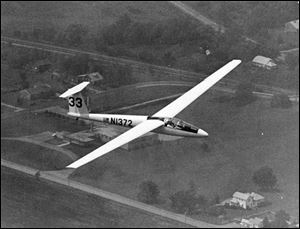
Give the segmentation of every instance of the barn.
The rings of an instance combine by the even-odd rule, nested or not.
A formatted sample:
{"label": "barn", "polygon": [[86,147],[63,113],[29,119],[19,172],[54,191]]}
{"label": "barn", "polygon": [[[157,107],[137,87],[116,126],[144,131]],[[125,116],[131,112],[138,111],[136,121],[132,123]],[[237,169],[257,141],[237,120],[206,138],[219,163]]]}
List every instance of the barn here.
{"label": "barn", "polygon": [[252,61],[253,65],[256,66],[264,68],[270,70],[276,68],[277,65],[275,63],[272,59],[267,57],[262,56],[258,55],[260,56],[256,56]]}

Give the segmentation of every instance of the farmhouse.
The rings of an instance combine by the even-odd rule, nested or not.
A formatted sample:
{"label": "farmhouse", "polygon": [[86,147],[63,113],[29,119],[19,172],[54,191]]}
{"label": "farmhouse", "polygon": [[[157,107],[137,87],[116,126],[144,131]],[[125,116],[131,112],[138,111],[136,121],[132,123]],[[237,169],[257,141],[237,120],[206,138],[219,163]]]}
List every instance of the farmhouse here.
{"label": "farmhouse", "polygon": [[284,31],[288,33],[290,32],[295,33],[299,32],[299,19],[295,20],[294,20],[286,23],[285,26]]}
{"label": "farmhouse", "polygon": [[277,66],[272,59],[267,57],[261,56],[256,56],[252,61],[253,65],[264,68],[269,70],[275,68]]}
{"label": "farmhouse", "polygon": [[264,204],[265,198],[263,196],[253,192],[250,194],[253,198],[254,202],[256,206],[260,206],[263,202]]}
{"label": "farmhouse", "polygon": [[241,207],[245,209],[249,209],[254,208],[260,205],[264,202],[264,197],[260,195],[253,192],[251,193],[234,192],[233,197],[230,201],[228,205]]}

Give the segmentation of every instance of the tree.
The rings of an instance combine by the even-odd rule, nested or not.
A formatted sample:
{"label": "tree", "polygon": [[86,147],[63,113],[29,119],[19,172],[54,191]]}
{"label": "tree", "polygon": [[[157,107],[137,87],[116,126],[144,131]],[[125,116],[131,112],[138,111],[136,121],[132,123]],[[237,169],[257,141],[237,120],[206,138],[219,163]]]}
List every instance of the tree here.
{"label": "tree", "polygon": [[226,213],[225,208],[224,206],[210,206],[206,211],[207,214],[218,217],[218,216],[223,215],[227,214]]}
{"label": "tree", "polygon": [[65,39],[68,45],[74,46],[78,46],[82,44],[84,38],[88,32],[88,30],[84,25],[80,24],[72,24],[67,27],[67,28],[64,35],[64,39]]}
{"label": "tree", "polygon": [[272,227],[275,228],[288,228],[288,223],[286,222],[290,219],[290,215],[283,210],[279,210],[275,215],[275,219],[272,223]]}
{"label": "tree", "polygon": [[152,204],[157,202],[158,198],[160,192],[157,185],[154,182],[150,181],[144,181],[146,182],[142,182],[139,187],[139,191],[138,196],[137,195],[139,201],[149,204]]}
{"label": "tree", "polygon": [[218,194],[216,194],[213,199],[212,202],[212,204],[220,204],[220,198]]}
{"label": "tree", "polygon": [[183,191],[179,191],[175,193],[169,197],[172,203],[171,204],[172,208],[178,212],[183,213],[193,214],[197,211],[202,210],[207,206],[207,202],[206,198],[202,195],[198,195],[194,189],[192,183],[190,183],[191,188],[189,190]]}
{"label": "tree", "polygon": [[176,59],[172,52],[168,51],[165,51],[162,57],[162,59],[165,65],[173,65],[171,64],[175,63]]}
{"label": "tree", "polygon": [[40,39],[42,32],[43,31],[39,28],[34,28],[32,32],[32,35],[33,39],[38,40]]}
{"label": "tree", "polygon": [[299,66],[299,52],[298,52],[294,54],[288,54],[286,57],[286,62],[289,67],[290,70],[294,70],[295,69],[298,64]]}
{"label": "tree", "polygon": [[266,190],[273,189],[277,182],[277,179],[275,175],[274,174],[272,169],[266,166],[261,168],[255,172],[254,173],[252,178],[255,184]]}
{"label": "tree", "polygon": [[88,55],[86,54],[80,54],[82,55],[77,55],[73,57],[67,58],[61,61],[61,66],[65,72],[66,71],[69,74],[75,75],[84,74],[88,72],[89,68],[89,62],[90,60]]}
{"label": "tree", "polygon": [[262,221],[263,228],[271,228],[271,224],[266,216],[265,218],[264,216],[263,223]]}
{"label": "tree", "polygon": [[234,100],[236,105],[241,106],[245,105],[253,101],[254,101],[254,94],[253,96],[254,85],[251,83],[240,83],[237,88],[235,92],[235,95]]}
{"label": "tree", "polygon": [[22,89],[26,89],[29,88],[29,83],[27,79],[27,76],[25,71],[20,71],[19,75],[21,79],[21,81]]}

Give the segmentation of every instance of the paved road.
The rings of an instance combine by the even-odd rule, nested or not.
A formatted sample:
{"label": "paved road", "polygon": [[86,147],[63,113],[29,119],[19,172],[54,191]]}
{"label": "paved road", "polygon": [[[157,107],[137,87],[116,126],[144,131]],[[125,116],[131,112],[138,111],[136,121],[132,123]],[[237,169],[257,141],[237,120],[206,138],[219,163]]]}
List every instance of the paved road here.
{"label": "paved road", "polygon": [[[185,13],[191,16],[202,23],[210,26],[217,31],[221,31],[223,33],[225,32],[226,28],[223,26],[200,14],[200,13],[189,6],[180,1],[168,1],[172,4]],[[251,38],[244,36],[245,40],[249,41],[256,44],[258,44],[260,43],[256,41]]]}
{"label": "paved road", "polygon": [[289,53],[299,51],[299,48],[292,48],[294,49],[284,50],[280,51],[280,53]]}
{"label": "paved road", "polygon": [[64,171],[39,171],[11,162],[1,159],[1,166],[14,169],[31,175],[37,176],[38,171],[39,173],[39,179],[42,180],[50,181],[80,190],[85,192],[91,194],[120,203],[123,205],[129,206],[139,210],[145,211],[152,214],[167,218],[167,219],[181,223],[187,224],[194,227],[205,228],[217,228],[222,227],[226,228],[239,227],[239,225],[232,223],[220,226],[211,224],[201,221],[196,220],[189,217],[185,217],[184,215],[178,214],[171,212],[149,205],[140,202],[109,192],[100,189],[89,185],[83,184],[79,182],[68,179],[67,176],[70,170]]}
{"label": "paved road", "polygon": [[22,108],[10,105],[3,102],[1,102],[1,105],[4,106],[11,108],[15,110],[14,112],[19,112],[25,109],[23,108]]}
{"label": "paved road", "polygon": [[183,224],[136,209],[93,195],[81,191],[44,180],[38,180],[31,175],[27,175],[12,169],[1,166],[1,228],[13,227],[20,228],[43,228],[47,227],[64,228],[88,228],[92,227],[101,228],[139,228],[152,227],[157,228],[168,227],[188,227],[188,225]]}
{"label": "paved road", "polygon": [[220,25],[208,18],[202,15],[198,12],[192,8],[180,1],[170,1],[168,2],[172,4],[181,10],[185,13],[200,21],[202,23],[210,26],[217,31],[225,32],[225,28],[224,27]]}

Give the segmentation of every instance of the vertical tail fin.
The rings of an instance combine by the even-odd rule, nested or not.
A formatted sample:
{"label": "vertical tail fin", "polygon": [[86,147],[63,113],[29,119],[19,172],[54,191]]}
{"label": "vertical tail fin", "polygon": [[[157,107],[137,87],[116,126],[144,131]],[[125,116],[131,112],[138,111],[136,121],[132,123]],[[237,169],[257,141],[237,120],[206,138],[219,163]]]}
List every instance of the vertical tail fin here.
{"label": "vertical tail fin", "polygon": [[89,113],[83,97],[81,93],[77,93],[77,94],[72,95],[68,97],[69,110],[69,114],[87,114]]}
{"label": "vertical tail fin", "polygon": [[84,99],[81,93],[81,91],[90,83],[88,82],[83,82],[73,87],[62,94],[59,97],[68,99],[69,111],[69,113],[67,114],[80,117],[82,115],[87,114],[89,113]]}

